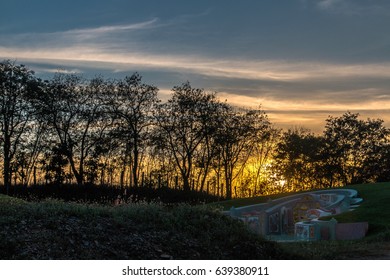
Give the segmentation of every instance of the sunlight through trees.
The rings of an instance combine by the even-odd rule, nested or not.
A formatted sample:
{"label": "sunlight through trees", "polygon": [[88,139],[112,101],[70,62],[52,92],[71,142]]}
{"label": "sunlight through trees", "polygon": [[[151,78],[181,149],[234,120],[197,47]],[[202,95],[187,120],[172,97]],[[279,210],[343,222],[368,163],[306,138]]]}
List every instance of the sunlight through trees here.
{"label": "sunlight through trees", "polygon": [[10,185],[64,184],[68,183],[102,185],[124,188],[134,187],[169,188],[203,192],[225,198],[246,197],[275,193],[390,180],[390,160],[389,131],[380,119],[361,120],[358,114],[348,112],[338,117],[329,116],[323,134],[314,134],[308,130],[300,128],[283,131],[273,126],[262,108],[250,109],[237,108],[219,100],[216,93],[193,87],[189,82],[173,87],[170,99],[164,103],[158,99],[158,87],[144,83],[138,73],[120,80],[110,80],[99,77],[87,80],[78,75],[58,73],[50,80],[43,81],[34,76],[34,72],[25,67],[6,60],[0,63],[0,131],[2,183],[8,191]]}

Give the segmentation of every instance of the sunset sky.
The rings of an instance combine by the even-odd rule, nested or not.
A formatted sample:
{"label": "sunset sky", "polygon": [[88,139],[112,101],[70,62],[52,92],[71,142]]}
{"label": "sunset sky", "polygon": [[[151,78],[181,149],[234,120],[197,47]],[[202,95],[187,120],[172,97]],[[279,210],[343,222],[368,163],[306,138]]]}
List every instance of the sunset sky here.
{"label": "sunset sky", "polygon": [[390,127],[390,0],[198,0],[194,1],[174,0],[109,0],[0,0],[0,59],[11,59],[29,66],[40,77],[49,78],[60,69],[65,72],[78,73],[90,78],[100,74],[107,78],[121,78],[138,71],[146,81],[160,88],[160,98],[167,101],[172,87],[188,80],[193,86],[216,92],[221,99],[233,104],[256,107],[260,105],[268,114],[272,122],[282,127],[303,126],[321,132],[326,117],[340,115],[348,110],[361,113],[363,117],[382,118]]}

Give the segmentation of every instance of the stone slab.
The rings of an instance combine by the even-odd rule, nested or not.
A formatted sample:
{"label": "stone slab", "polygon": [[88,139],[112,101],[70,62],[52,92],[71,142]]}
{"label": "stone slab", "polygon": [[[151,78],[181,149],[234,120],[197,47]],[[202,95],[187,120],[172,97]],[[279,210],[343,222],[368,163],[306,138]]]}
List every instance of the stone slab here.
{"label": "stone slab", "polygon": [[368,228],[368,222],[360,222],[358,223],[340,223],[336,224],[336,240],[355,240],[363,238],[367,234]]}

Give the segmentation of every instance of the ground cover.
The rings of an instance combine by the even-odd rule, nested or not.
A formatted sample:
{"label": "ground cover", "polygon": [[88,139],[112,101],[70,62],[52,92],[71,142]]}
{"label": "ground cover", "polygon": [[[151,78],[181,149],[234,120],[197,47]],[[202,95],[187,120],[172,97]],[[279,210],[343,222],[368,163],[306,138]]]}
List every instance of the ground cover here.
{"label": "ground cover", "polygon": [[48,200],[41,202],[29,202],[0,194],[0,259],[7,259],[282,259],[287,257],[276,244],[265,240],[247,230],[243,224],[224,215],[213,207],[181,205],[167,207],[162,204],[154,204],[141,203],[116,206],[105,206],[89,204],[80,204],[55,200]]}

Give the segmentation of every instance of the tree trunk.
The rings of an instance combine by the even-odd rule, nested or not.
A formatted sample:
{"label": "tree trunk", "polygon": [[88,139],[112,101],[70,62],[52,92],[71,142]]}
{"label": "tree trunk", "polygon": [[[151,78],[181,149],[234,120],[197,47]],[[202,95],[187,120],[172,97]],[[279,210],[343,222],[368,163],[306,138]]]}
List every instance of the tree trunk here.
{"label": "tree trunk", "polygon": [[35,165],[33,168],[33,185],[36,186],[37,182],[37,173],[36,175],[37,171],[37,167]]}
{"label": "tree trunk", "polygon": [[124,185],[124,177],[125,173],[123,169],[121,170],[120,179],[120,188],[122,189]]}
{"label": "tree trunk", "polygon": [[81,171],[78,171],[75,165],[75,163],[72,157],[73,156],[68,156],[68,159],[73,173],[76,179],[76,181],[78,185],[82,185],[83,183],[83,172],[82,163],[80,163],[80,167],[79,170]]}
{"label": "tree trunk", "polygon": [[232,199],[231,180],[231,175],[230,168],[228,163],[225,163],[224,166],[225,176],[226,192],[226,199],[230,200],[231,199]]}
{"label": "tree trunk", "polygon": [[5,156],[3,162],[4,168],[3,172],[4,182],[4,187],[5,185],[7,195],[9,194],[9,190],[11,182],[10,173],[10,166],[9,161]]}
{"label": "tree trunk", "polygon": [[5,136],[3,149],[4,147],[3,169],[4,185],[6,189],[7,195],[9,194],[9,191],[11,183],[11,175],[10,160],[11,162],[10,155],[10,141],[9,137]]}
{"label": "tree trunk", "polygon": [[[133,155],[133,167],[132,171],[134,187],[137,188],[138,186],[138,169],[139,153],[137,143],[135,142],[134,146]],[[137,141],[137,139],[135,139],[133,140]]]}
{"label": "tree trunk", "polygon": [[189,179],[186,175],[183,175],[183,188],[185,191],[189,191],[191,188],[190,184]]}

